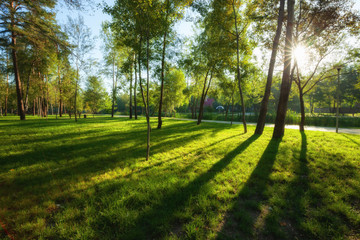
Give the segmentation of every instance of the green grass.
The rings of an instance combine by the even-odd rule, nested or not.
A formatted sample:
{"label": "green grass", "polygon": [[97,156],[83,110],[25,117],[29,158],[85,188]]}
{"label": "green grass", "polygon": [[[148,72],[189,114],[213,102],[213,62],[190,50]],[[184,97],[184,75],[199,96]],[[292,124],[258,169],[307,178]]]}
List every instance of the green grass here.
{"label": "green grass", "polygon": [[[315,115],[307,114],[305,120],[305,125],[309,126],[336,127],[336,116],[333,114],[324,115],[326,114],[319,115],[319,114]],[[349,114],[346,116],[339,116],[339,128],[360,128],[360,116],[353,116]],[[300,114],[291,111],[287,113],[285,121],[286,124],[295,125],[299,125],[301,118]],[[205,112],[203,118],[207,120],[212,120],[225,121],[225,113],[209,112]],[[274,123],[276,118],[276,113],[268,113],[266,117],[266,123]],[[254,115],[246,115],[246,121],[253,123],[257,122],[258,118],[258,114]],[[176,113],[176,118],[191,118],[191,113]],[[233,121],[242,121],[242,117],[237,114],[239,113],[234,113]],[[231,113],[229,113],[227,117],[226,121],[231,121]]]}
{"label": "green grass", "polygon": [[[107,117],[82,119],[77,123],[67,119],[62,120],[30,118],[22,123],[15,117],[0,118],[0,220],[15,239],[360,239],[360,136],[308,131],[304,135],[295,130],[287,130],[283,140],[271,140],[272,128],[267,128],[262,136],[253,135],[254,127],[249,126],[249,133],[243,134],[242,126],[211,123],[202,123],[199,127],[193,122],[166,119],[161,130],[155,129],[156,121],[152,119],[151,159],[145,162],[146,146],[146,124],[144,120],[112,119]],[[9,239],[4,230],[0,230],[0,239]]]}

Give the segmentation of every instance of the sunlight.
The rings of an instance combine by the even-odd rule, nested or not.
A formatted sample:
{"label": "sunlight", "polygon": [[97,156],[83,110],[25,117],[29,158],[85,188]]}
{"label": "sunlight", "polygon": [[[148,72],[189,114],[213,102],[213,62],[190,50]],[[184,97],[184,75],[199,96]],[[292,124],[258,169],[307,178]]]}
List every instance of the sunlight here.
{"label": "sunlight", "polygon": [[298,45],[293,51],[293,56],[297,61],[299,68],[303,68],[302,69],[308,64],[309,64],[309,58],[306,47],[305,47],[302,45]]}

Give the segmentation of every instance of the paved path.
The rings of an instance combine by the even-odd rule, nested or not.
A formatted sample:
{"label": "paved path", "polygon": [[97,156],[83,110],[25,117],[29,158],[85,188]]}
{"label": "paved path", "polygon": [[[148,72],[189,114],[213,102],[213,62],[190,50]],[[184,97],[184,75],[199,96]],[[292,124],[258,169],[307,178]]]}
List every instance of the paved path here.
{"label": "paved path", "polygon": [[[312,131],[332,132],[336,132],[336,128],[332,127],[309,126],[305,126],[305,130]],[[360,135],[360,129],[348,128],[339,128],[339,133],[354,134]],[[228,121],[208,120],[202,120],[202,122],[217,123],[225,124],[229,124],[232,122]],[[166,119],[180,120],[185,121],[197,121],[197,119],[178,118],[174,118],[166,117]],[[287,129],[299,129],[299,125],[285,125],[286,130]],[[267,124],[264,126],[269,127],[274,127],[274,124]],[[233,124],[242,124],[242,122],[235,122],[234,120]],[[246,123],[249,125],[256,125],[256,123]],[[124,115],[120,115],[120,117],[128,117],[130,116]],[[154,117],[152,118],[156,118],[158,117]]]}
{"label": "paved path", "polygon": [[[305,126],[305,130],[314,131],[333,132],[335,132],[337,128],[331,127],[309,126]],[[360,135],[360,129],[346,128],[339,128],[339,133],[356,134]],[[230,124],[230,122],[228,121],[207,120],[202,120],[202,122],[219,123],[226,124]],[[175,118],[167,118],[170,119],[180,120],[187,121],[197,121],[197,119],[176,118]],[[285,128],[288,129],[299,129],[299,126],[297,125],[285,125]],[[274,127],[274,124],[267,124],[264,126],[269,127]],[[233,124],[242,124],[242,122],[233,122]],[[249,125],[256,125],[256,123],[246,123]]]}

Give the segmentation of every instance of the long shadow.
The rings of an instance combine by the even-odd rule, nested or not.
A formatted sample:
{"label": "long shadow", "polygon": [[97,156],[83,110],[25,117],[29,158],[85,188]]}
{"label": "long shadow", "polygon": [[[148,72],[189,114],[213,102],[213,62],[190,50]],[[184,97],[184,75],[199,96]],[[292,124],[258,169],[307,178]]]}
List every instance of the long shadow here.
{"label": "long shadow", "polygon": [[[301,131],[301,146],[299,158],[292,159],[297,162],[294,171],[295,178],[287,184],[286,189],[280,199],[272,206],[273,210],[269,212],[264,221],[264,226],[257,235],[271,237],[274,239],[295,239],[300,237],[300,239],[309,239],[299,230],[302,222],[303,222],[306,215],[306,210],[305,201],[302,200],[309,189],[309,183],[308,178],[309,172],[307,158],[307,138],[305,133]],[[282,189],[274,190],[280,194]]]}
{"label": "long shadow", "polygon": [[348,139],[359,146],[360,146],[360,143],[351,138],[345,134],[342,134],[342,136]]}
{"label": "long shadow", "polygon": [[139,216],[131,228],[124,232],[116,232],[116,229],[106,229],[110,231],[104,231],[104,226],[100,223],[104,221],[109,221],[109,219],[97,219],[100,221],[94,223],[93,228],[97,229],[104,234],[104,238],[108,237],[111,231],[112,236],[116,236],[120,239],[158,239],[162,237],[160,235],[163,230],[164,226],[170,226],[176,223],[176,217],[174,216],[175,212],[184,208],[189,201],[190,198],[198,194],[203,186],[207,184],[215,175],[223,170],[227,166],[228,166],[235,157],[240,154],[252,143],[260,136],[256,135],[253,135],[213,165],[209,170],[202,174],[185,186],[180,188],[173,192],[168,193],[159,203],[151,207],[151,209]]}
{"label": "long shadow", "polygon": [[271,174],[281,140],[282,139],[271,139],[268,145],[262,155],[258,163],[240,192],[232,207],[225,216],[223,226],[218,235],[218,239],[252,239],[254,236],[254,225],[257,218],[260,214],[260,207],[268,198],[265,192],[268,186],[270,173]]}
{"label": "long shadow", "polygon": [[181,156],[185,156],[188,154],[195,154],[195,155],[202,152],[206,149],[210,148],[224,141],[243,135],[244,134],[240,134],[238,135],[234,135],[220,140],[212,143],[201,148],[197,148],[196,151],[191,151],[184,153],[181,154],[166,160],[167,161],[160,161],[155,163],[151,165],[132,172],[127,175],[126,176],[126,177],[130,177],[134,174],[135,174],[148,170],[152,169],[154,167],[158,167],[164,164],[164,163],[168,163],[172,161],[181,157]]}

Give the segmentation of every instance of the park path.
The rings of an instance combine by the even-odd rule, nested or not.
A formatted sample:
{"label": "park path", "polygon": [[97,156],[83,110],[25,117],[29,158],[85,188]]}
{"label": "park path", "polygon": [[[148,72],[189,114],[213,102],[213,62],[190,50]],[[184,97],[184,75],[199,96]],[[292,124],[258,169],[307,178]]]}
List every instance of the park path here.
{"label": "park path", "polygon": [[[337,128],[331,127],[309,126],[305,126],[305,130],[314,131],[331,132],[335,132]],[[339,133],[356,134],[360,135],[360,129],[346,128],[339,128]],[[232,123],[228,121],[208,120],[202,120],[202,122],[217,123],[228,124]],[[170,119],[187,121],[197,121],[197,119],[176,118],[175,118],[167,118]],[[285,125],[285,128],[288,129],[299,129],[299,125]],[[274,127],[274,124],[267,124],[264,126],[269,127]],[[233,122],[233,124],[242,124],[242,122]],[[256,123],[246,123],[249,125],[256,125]]]}
{"label": "park path", "polygon": [[[310,126],[305,126],[305,130],[310,131],[334,132],[336,132],[336,128],[334,127],[330,127]],[[360,135],[360,129],[350,128],[339,128],[339,133],[354,134]],[[229,121],[208,120],[202,120],[202,122],[214,123],[227,124],[231,124],[231,122]],[[164,117],[162,118],[169,119],[185,121],[192,121],[196,122],[198,120],[197,119],[177,118],[168,117]],[[299,125],[285,125],[286,130],[287,129],[299,129]],[[274,127],[274,124],[267,124],[264,126],[269,127]],[[242,124],[242,122],[235,122],[234,120],[233,124]],[[119,115],[117,116],[124,117],[130,117],[127,115]],[[256,123],[246,123],[249,125],[256,125]],[[154,118],[158,118],[156,117],[151,117]]]}

